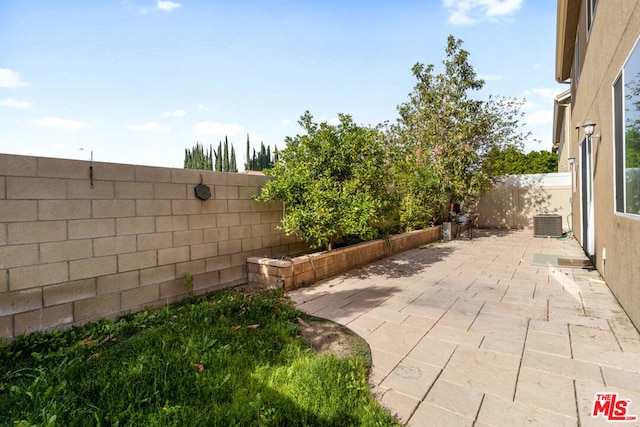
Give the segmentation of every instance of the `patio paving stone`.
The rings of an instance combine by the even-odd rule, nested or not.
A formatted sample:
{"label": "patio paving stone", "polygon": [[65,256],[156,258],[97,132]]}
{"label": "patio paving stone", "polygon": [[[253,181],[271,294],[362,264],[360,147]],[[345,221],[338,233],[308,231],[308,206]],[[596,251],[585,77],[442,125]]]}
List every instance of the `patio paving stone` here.
{"label": "patio paving stone", "polygon": [[626,390],[636,393],[640,393],[640,373],[631,371],[623,369],[613,368],[604,366],[606,367],[602,367],[602,372],[605,384],[609,386]]}
{"label": "patio paving stone", "polygon": [[406,356],[402,354],[393,353],[373,347],[371,348],[372,358],[372,372],[369,378],[369,383],[377,388],[391,372],[401,361]]}
{"label": "patio paving stone", "polygon": [[395,367],[380,385],[383,388],[390,389],[409,396],[421,401],[432,386],[442,369],[410,358],[406,358]]}
{"label": "patio paving stone", "polygon": [[457,348],[457,344],[451,343],[430,337],[429,335],[421,339],[407,356],[411,358],[441,368],[447,364],[456,348]]}
{"label": "patio paving stone", "polygon": [[448,242],[436,242],[339,275],[331,279],[287,293],[300,310],[342,323],[363,337],[371,348],[372,368],[369,383],[374,396],[408,426],[609,426],[605,417],[591,417],[596,393],[617,392],[620,399],[631,399],[629,414],[640,415],[640,335],[596,270],[590,269],[533,265],[534,254],[585,257],[578,243],[572,239],[534,238],[531,231],[476,230],[472,241],[462,237]]}
{"label": "patio paving stone", "polygon": [[473,420],[477,414],[484,395],[485,394],[480,391],[454,383],[445,380],[439,379],[430,390],[424,402],[428,403],[459,415],[467,419]]}
{"label": "patio paving stone", "polygon": [[576,418],[576,404],[573,380],[569,378],[554,374],[549,372],[536,370],[530,368],[524,367],[519,371],[515,401],[521,402],[572,418]]}
{"label": "patio paving stone", "polygon": [[527,333],[526,344],[526,349],[529,350],[554,354],[566,357],[571,357],[571,346],[569,336],[568,334],[559,334],[536,331],[529,329]]}
{"label": "patio paving stone", "polygon": [[420,400],[396,391],[394,390],[385,389],[384,392],[376,392],[380,395],[379,400],[385,407],[393,407],[398,418],[403,422],[407,422],[413,415],[417,407],[421,404]]}
{"label": "patio paving stone", "polygon": [[456,427],[470,427],[474,425],[474,418],[466,418],[454,412],[449,411],[424,401],[417,409],[413,415],[408,425],[412,427],[429,426]]}
{"label": "patio paving stone", "polygon": [[528,367],[539,370],[553,373],[575,379],[597,379],[603,386],[600,369],[599,365],[589,362],[547,353],[525,350],[522,359],[522,367]]}
{"label": "patio paving stone", "polygon": [[461,329],[453,328],[446,326],[437,324],[429,331],[428,336],[432,338],[436,338],[446,342],[457,344],[463,346],[470,346],[475,348],[479,347],[485,335],[473,331],[469,331]]}
{"label": "patio paving stone", "polygon": [[412,326],[386,322],[367,336],[367,341],[372,348],[379,348],[384,349],[388,352],[406,356],[427,332],[429,330]]}
{"label": "patio paving stone", "polygon": [[524,344],[524,340],[516,340],[505,338],[501,336],[490,335],[486,335],[483,340],[481,344],[480,348],[519,357],[522,355]]}
{"label": "patio paving stone", "polygon": [[456,350],[444,369],[440,379],[462,385],[507,399],[512,399],[515,391],[515,387],[518,375],[520,358],[488,350],[479,349],[468,346],[460,346]]}
{"label": "patio paving stone", "polygon": [[484,399],[477,418],[474,427],[499,426],[508,426],[512,427],[529,426],[549,426],[560,427],[568,426],[576,427],[577,421],[574,417],[569,417],[549,411],[540,407],[510,400],[501,399],[495,396],[487,395]]}

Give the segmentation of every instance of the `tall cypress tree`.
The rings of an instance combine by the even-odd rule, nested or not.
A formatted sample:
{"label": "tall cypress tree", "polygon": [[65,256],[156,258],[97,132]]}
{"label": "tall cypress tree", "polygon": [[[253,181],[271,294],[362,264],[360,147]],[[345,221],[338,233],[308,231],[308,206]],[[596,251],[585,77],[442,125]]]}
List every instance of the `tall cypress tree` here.
{"label": "tall cypress tree", "polygon": [[[247,170],[252,170],[261,171],[273,167],[274,163],[274,159],[272,156],[270,146],[265,147],[264,142],[261,142],[260,152],[256,152],[253,148],[253,156],[247,158],[251,159],[247,162],[249,166]],[[277,153],[277,146],[276,151]]]}
{"label": "tall cypress tree", "polygon": [[270,150],[270,146],[267,146],[266,159],[267,163],[265,166],[265,168],[271,167],[273,164]]}
{"label": "tall cypress tree", "polygon": [[185,149],[184,168],[187,169],[191,164],[191,154],[189,149]]}
{"label": "tall cypress tree", "polygon": [[221,172],[223,171],[222,162],[222,143],[220,140],[219,145],[216,154],[216,159],[215,170]]}
{"label": "tall cypress tree", "polygon": [[203,145],[198,143],[191,149],[185,149],[185,153],[184,166],[185,169],[193,169],[212,170],[212,153],[211,146],[208,152],[205,152]]}
{"label": "tall cypress tree", "polygon": [[229,172],[238,173],[237,166],[235,151],[233,145],[231,147],[231,154],[230,159]]}
{"label": "tall cypress tree", "polygon": [[259,157],[259,164],[260,170],[264,169],[265,167],[265,160],[266,152],[265,147],[263,142],[261,142],[261,147]]}
{"label": "tall cypress tree", "polygon": [[226,135],[225,138],[224,148],[223,167],[223,171],[225,172],[229,172],[229,159],[228,140]]}
{"label": "tall cypress tree", "polygon": [[251,170],[251,160],[249,154],[250,156],[250,147],[249,134],[247,133],[246,149],[245,166],[245,170]]}

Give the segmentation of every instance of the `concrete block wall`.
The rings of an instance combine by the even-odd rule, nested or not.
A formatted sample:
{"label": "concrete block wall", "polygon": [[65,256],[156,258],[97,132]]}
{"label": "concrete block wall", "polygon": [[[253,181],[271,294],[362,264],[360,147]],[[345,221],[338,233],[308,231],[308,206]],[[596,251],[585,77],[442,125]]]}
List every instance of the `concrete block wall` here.
{"label": "concrete block wall", "polygon": [[524,229],[533,227],[533,216],[540,214],[557,214],[562,216],[562,223],[565,230],[571,227],[571,206],[569,201],[572,196],[572,188],[571,173],[563,173],[520,175],[506,176],[493,188],[480,200],[475,210],[479,215],[477,224],[482,228],[501,228]]}
{"label": "concrete block wall", "polygon": [[[103,317],[112,317],[177,300],[191,292],[198,294],[247,282],[246,259],[252,256],[280,256],[305,251],[304,244],[276,229],[282,217],[282,205],[277,203],[259,203],[251,200],[268,178],[263,176],[80,161],[0,154],[0,337],[11,338],[23,333],[77,325]],[[212,197],[205,201],[195,198],[194,187],[202,182],[211,188]],[[192,290],[185,289],[184,278],[188,272],[193,278]],[[89,167],[93,167],[93,183],[90,179]]]}

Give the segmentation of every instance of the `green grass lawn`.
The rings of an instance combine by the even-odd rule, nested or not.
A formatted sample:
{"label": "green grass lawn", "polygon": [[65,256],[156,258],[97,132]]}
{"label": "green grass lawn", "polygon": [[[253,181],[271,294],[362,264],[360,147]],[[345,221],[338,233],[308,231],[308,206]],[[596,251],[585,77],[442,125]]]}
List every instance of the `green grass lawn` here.
{"label": "green grass lawn", "polygon": [[0,425],[39,426],[156,426],[398,426],[398,422],[376,403],[369,391],[366,378],[368,362],[362,354],[345,358],[316,354],[300,339],[298,317],[302,316],[278,290],[249,294],[234,291],[226,291],[114,320],[104,320],[66,331],[20,337],[9,343],[0,344]]}

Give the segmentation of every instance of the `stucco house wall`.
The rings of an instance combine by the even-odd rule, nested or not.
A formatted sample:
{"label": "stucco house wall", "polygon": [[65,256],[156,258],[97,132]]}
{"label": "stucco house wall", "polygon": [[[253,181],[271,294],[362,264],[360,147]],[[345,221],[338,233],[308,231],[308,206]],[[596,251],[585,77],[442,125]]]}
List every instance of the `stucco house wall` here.
{"label": "stucco house wall", "polygon": [[[600,273],[636,326],[640,329],[640,242],[640,215],[620,214],[615,210],[614,157],[614,119],[613,86],[640,35],[640,2],[636,0],[578,1],[558,0],[558,18],[556,80],[562,83],[571,83],[572,104],[569,128],[571,132],[565,143],[570,145],[570,152],[577,158],[572,171],[575,187],[573,193],[574,233]],[[588,119],[596,124],[594,135],[591,139],[592,151],[590,158],[592,166],[590,175],[593,181],[592,190],[583,184],[582,174],[589,174],[587,164],[588,158],[581,149],[587,141],[582,126]],[[593,217],[588,217],[588,209],[583,208],[583,201],[589,194],[593,194]],[[593,225],[593,234],[588,233],[587,221]],[[590,28],[588,20],[589,15],[593,17]],[[593,7],[593,14],[588,13],[588,7]]]}

